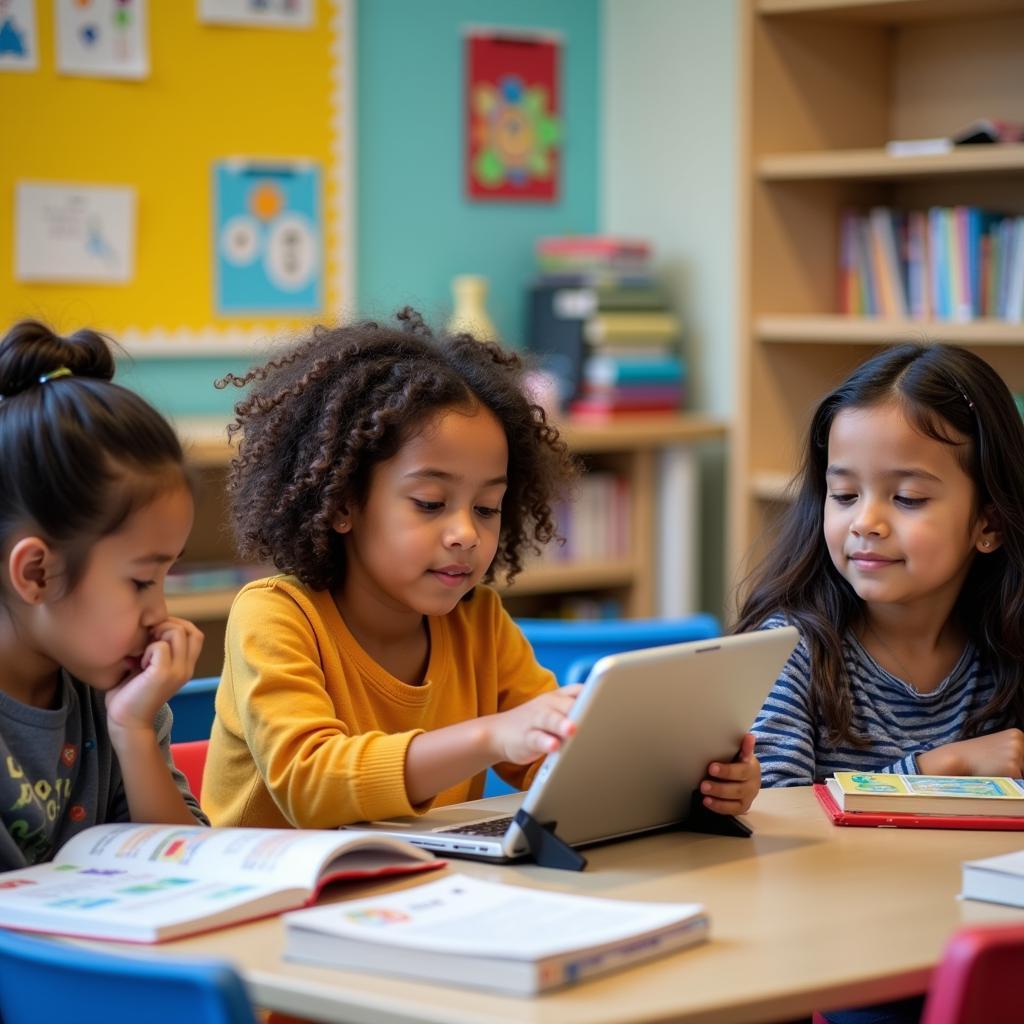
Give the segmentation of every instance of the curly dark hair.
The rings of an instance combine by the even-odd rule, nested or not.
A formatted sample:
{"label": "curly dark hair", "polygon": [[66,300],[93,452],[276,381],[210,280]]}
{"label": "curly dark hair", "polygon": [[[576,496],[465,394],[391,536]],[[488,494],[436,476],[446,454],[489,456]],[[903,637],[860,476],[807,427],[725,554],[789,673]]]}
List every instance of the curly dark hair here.
{"label": "curly dark hair", "polygon": [[229,373],[214,386],[252,387],[247,397],[237,404],[229,435],[242,431],[238,453],[231,463],[228,485],[237,544],[243,558],[268,561],[317,590],[339,587],[345,572],[344,544],[332,525],[341,509],[365,506],[372,467],[390,458],[440,410],[486,407],[503,426],[508,443],[509,459],[497,554],[484,579],[490,581],[498,567],[510,582],[522,569],[523,555],[557,537],[551,506],[579,469],[541,407],[531,402],[523,388],[523,363],[518,355],[465,333],[435,336],[417,312],[408,306],[397,313],[399,330],[370,320],[330,329],[320,325],[285,354],[239,376]]}

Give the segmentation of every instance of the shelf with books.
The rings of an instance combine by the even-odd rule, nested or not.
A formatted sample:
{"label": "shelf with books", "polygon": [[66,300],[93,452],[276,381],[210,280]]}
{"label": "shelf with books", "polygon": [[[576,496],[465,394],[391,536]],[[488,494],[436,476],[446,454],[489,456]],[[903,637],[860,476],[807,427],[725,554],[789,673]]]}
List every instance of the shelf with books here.
{"label": "shelf with books", "polygon": [[[1003,309],[975,278],[956,309],[930,304],[938,276],[899,277],[908,317],[891,315],[900,303],[865,303],[840,255],[844,214],[885,211],[899,248],[904,210],[919,219],[935,208],[954,218],[982,210],[1017,218],[1024,214],[1024,145],[998,143],[954,146],[946,153],[894,156],[885,147],[894,140],[945,139],[976,120],[1019,121],[1024,104],[1024,0],[743,0],[740,299],[736,366],[741,377],[732,452],[729,546],[734,582],[742,566],[757,560],[782,503],[778,481],[787,479],[799,463],[804,433],[816,404],[859,363],[885,345],[907,341],[955,343],[980,351],[1016,392],[1024,391],[1024,324],[976,316],[987,309]],[[900,248],[898,261],[888,258],[885,267],[927,266],[926,257],[912,264]],[[889,314],[878,318],[856,315],[868,309]],[[1002,280],[980,273],[979,282]],[[949,319],[928,315],[939,308]]]}
{"label": "shelf with books", "polygon": [[[558,611],[563,597],[595,599],[595,606],[607,607],[612,600],[623,616],[683,615],[698,610],[695,593],[697,476],[694,466],[697,444],[724,438],[727,424],[710,417],[662,414],[591,424],[564,421],[557,424],[568,445],[594,477],[623,481],[619,516],[599,517],[586,529],[593,542],[576,558],[560,560],[554,548],[526,568],[510,587],[501,588],[513,614],[543,615]],[[238,586],[216,587],[212,578],[203,583],[210,589],[186,589],[190,572],[200,581],[209,567],[231,562],[233,556],[224,488],[225,473],[233,451],[227,442],[224,421],[198,418],[177,423],[189,459],[200,477],[196,521],[181,564],[179,592],[167,595],[170,613],[197,621],[207,637],[196,675],[219,674],[225,621]],[[620,539],[618,545],[598,539],[604,527]],[[251,579],[254,569],[235,565],[235,570]]]}

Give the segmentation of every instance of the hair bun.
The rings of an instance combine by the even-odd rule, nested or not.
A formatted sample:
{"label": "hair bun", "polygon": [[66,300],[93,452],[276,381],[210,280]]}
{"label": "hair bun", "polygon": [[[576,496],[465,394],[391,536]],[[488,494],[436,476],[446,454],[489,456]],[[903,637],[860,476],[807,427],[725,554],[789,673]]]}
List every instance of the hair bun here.
{"label": "hair bun", "polygon": [[58,335],[43,323],[33,320],[23,320],[14,325],[0,341],[0,396],[10,397],[32,386],[43,376],[65,368],[75,377],[86,377],[110,381],[114,377],[115,363],[109,342],[101,333],[88,329],[82,329],[67,337]]}

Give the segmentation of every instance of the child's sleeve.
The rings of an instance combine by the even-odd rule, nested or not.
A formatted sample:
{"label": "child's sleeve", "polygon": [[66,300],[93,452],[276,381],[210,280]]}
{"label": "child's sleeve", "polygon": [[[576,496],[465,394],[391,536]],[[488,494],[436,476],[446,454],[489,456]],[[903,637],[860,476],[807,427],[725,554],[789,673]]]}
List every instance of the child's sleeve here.
{"label": "child's sleeve", "polygon": [[188,782],[185,776],[174,764],[170,746],[173,722],[173,714],[169,706],[165,704],[158,712],[155,721],[158,740],[163,755],[167,763],[170,773],[190,812],[199,824],[209,826],[210,822],[202,810],[196,797],[192,793]]}
{"label": "child's sleeve", "polygon": [[[281,814],[296,828],[331,828],[350,823],[420,813],[432,803],[411,806],[405,788],[405,757],[410,742],[422,729],[391,733],[381,729],[355,729],[350,711],[337,707],[328,691],[321,646],[331,642],[317,631],[307,614],[288,594],[277,588],[260,588],[243,591],[236,600],[228,622],[225,669],[218,697],[217,713],[237,728],[247,744],[259,780],[250,773],[246,785],[263,785]],[[331,680],[335,693],[345,691],[341,666],[330,669],[340,676]]]}
{"label": "child's sleeve", "polygon": [[[519,628],[500,604],[496,606],[495,624],[496,648],[498,671],[498,711],[502,712],[518,706],[544,693],[559,688],[553,673],[539,664],[532,647]],[[508,784],[518,789],[528,788],[543,759],[541,758],[526,766],[502,762],[494,765],[495,772]]]}
{"label": "child's sleeve", "polygon": [[[755,753],[761,764],[763,788],[808,785],[815,781],[815,744],[816,726],[811,712],[810,691],[810,656],[802,637],[772,688],[751,729],[756,739]],[[770,619],[764,628],[779,628],[787,624],[781,619]]]}
{"label": "child's sleeve", "polygon": [[[190,812],[199,824],[208,826],[210,822],[191,791],[187,780],[174,764],[170,748],[173,720],[173,715],[169,706],[165,704],[159,710],[154,720],[154,726],[161,751],[170,773]],[[103,822],[126,822],[131,820],[129,808],[119,765],[117,766],[116,785],[111,794]]]}

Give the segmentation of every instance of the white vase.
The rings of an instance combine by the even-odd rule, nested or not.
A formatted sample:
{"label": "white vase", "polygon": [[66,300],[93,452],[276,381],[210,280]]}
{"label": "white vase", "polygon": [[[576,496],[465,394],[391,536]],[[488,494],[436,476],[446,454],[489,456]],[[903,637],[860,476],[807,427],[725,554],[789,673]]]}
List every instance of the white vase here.
{"label": "white vase", "polygon": [[488,280],[480,275],[458,275],[453,280],[452,285],[454,301],[454,310],[447,326],[448,333],[468,333],[480,341],[498,341],[498,333],[487,312],[486,303],[488,288]]}

